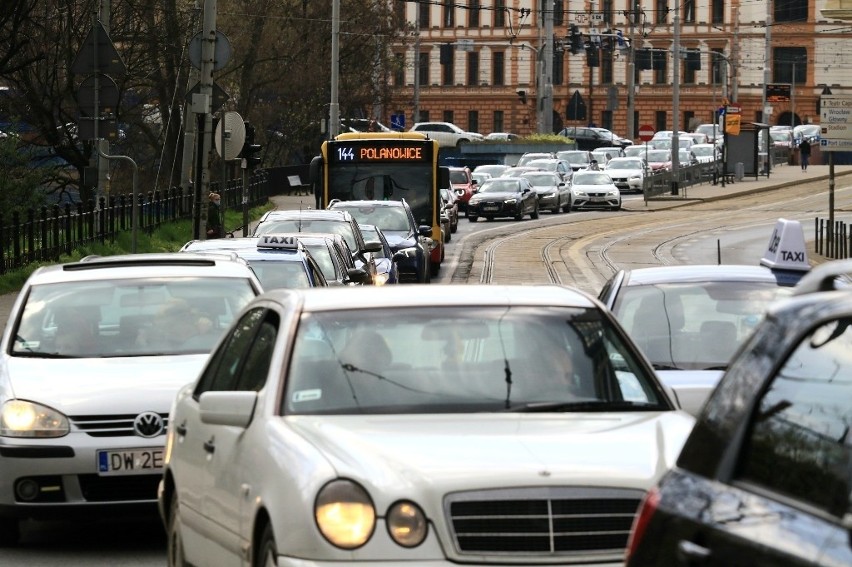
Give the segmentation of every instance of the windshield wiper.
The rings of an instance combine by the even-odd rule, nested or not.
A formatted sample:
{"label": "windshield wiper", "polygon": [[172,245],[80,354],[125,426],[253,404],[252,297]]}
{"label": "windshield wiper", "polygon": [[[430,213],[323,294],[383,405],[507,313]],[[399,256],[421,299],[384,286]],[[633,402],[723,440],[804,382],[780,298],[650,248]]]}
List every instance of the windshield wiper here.
{"label": "windshield wiper", "polygon": [[425,391],[410,387],[394,380],[389,379],[383,375],[364,369],[355,366],[349,363],[342,363],[341,368],[347,372],[356,372],[372,376],[382,381],[416,393],[427,393]]}
{"label": "windshield wiper", "polygon": [[682,369],[678,367],[673,365],[660,363],[652,363],[652,367],[656,370],[680,370]]}
{"label": "windshield wiper", "polygon": [[531,413],[563,412],[578,411],[587,411],[604,412],[629,410],[638,411],[659,408],[659,405],[646,402],[612,401],[601,400],[585,400],[587,401],[565,402],[533,402],[515,405],[505,410],[510,412]]}

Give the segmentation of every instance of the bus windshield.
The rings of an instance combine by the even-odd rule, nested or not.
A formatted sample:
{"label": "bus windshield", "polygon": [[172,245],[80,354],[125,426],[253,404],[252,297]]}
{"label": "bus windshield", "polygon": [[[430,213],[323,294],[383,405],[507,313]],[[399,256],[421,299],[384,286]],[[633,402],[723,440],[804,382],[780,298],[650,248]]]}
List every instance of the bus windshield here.
{"label": "bus windshield", "polygon": [[433,180],[431,163],[370,163],[342,164],[333,165],[329,173],[328,190],[328,199],[353,200],[405,200],[411,208],[416,220],[420,224],[432,226],[434,223],[431,217],[434,209],[432,186]]}

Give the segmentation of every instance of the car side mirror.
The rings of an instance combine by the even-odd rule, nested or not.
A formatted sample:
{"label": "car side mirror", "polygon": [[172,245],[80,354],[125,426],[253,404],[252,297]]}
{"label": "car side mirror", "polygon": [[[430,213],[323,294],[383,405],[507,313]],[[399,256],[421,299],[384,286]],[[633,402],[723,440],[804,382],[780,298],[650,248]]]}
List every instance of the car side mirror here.
{"label": "car side mirror", "polygon": [[365,241],[364,252],[377,252],[381,251],[383,247],[381,241]]}
{"label": "car side mirror", "polygon": [[362,268],[348,268],[346,275],[346,283],[352,283],[363,284],[369,282],[370,278],[369,274]]}
{"label": "car side mirror", "polygon": [[420,236],[431,237],[432,232],[432,228],[430,226],[426,225],[420,225],[418,228],[418,233]]}

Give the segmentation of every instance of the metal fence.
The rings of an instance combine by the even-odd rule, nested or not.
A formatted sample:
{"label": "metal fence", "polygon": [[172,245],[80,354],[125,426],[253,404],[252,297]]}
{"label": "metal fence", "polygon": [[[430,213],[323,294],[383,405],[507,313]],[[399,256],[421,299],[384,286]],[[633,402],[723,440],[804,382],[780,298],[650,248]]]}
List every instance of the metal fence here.
{"label": "metal fence", "polygon": [[816,253],[831,259],[846,259],[850,258],[850,250],[852,250],[852,225],[836,220],[832,223],[827,219],[816,217],[814,228],[814,249]]}
{"label": "metal fence", "polygon": [[[118,234],[131,231],[132,225],[133,201],[131,193],[102,198],[84,203],[48,206],[12,213],[9,224],[0,224],[0,275],[36,262],[55,262],[64,254],[69,254],[77,247],[96,242],[114,242]],[[193,192],[177,187],[138,195],[138,230],[150,232],[167,222],[193,218]],[[212,181],[209,189],[221,194],[224,208],[242,207],[243,188],[241,180],[230,180],[223,185]],[[258,171],[249,181],[248,206],[257,206],[267,202],[269,191],[266,172]],[[207,200],[205,195],[202,203],[207,207]]]}

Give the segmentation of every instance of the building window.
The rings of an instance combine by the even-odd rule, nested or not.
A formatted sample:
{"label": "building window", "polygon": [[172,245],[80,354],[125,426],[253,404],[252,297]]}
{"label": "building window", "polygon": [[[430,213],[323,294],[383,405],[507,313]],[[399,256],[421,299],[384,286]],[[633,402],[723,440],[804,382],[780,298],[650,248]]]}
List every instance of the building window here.
{"label": "building window", "polygon": [[468,28],[478,28],[480,25],[480,0],[469,0],[468,19]]}
{"label": "building window", "polygon": [[442,64],[442,85],[446,86],[450,86],[454,84],[454,57],[450,57],[447,62]]}
{"label": "building window", "polygon": [[394,86],[405,86],[405,59],[404,54],[399,53],[395,53],[393,57],[393,70]]}
{"label": "building window", "polygon": [[724,13],[725,9],[724,0],[711,0],[711,13],[712,23],[716,24],[720,24],[724,23]]}
{"label": "building window", "polygon": [[446,122],[453,123],[454,121],[454,112],[451,110],[444,110],[443,113],[443,121]]}
{"label": "building window", "polygon": [[495,0],[493,12],[494,12],[494,28],[501,28],[505,27],[506,17],[506,0]]}
{"label": "building window", "polygon": [[695,120],[694,111],[684,111],[683,116],[683,121],[681,127],[689,131],[693,131],[697,124],[694,124]]}
{"label": "building window", "polygon": [[553,25],[558,26],[564,25],[564,0],[554,0],[553,5]]}
{"label": "building window", "polygon": [[479,132],[479,122],[478,111],[474,110],[470,110],[472,111],[468,111],[468,131],[473,132]]}
{"label": "building window", "polygon": [[505,52],[492,52],[492,85],[497,86],[503,86],[505,83],[504,66],[505,68]]}
{"label": "building window", "polygon": [[668,0],[656,0],[656,16],[655,20],[657,24],[663,24],[667,23],[668,9]]}
{"label": "building window", "polygon": [[405,2],[399,2],[394,5],[394,13],[398,28],[402,30],[405,26],[406,20],[406,7],[409,5]]}
{"label": "building window", "polygon": [[807,52],[806,48],[800,47],[781,47],[773,49],[773,61],[772,68],[773,82],[778,83],[803,84],[807,82]]}
{"label": "building window", "polygon": [[655,66],[654,73],[654,80],[655,84],[668,84],[667,75],[668,58],[666,53],[651,52],[654,59]]}
{"label": "building window", "polygon": [[418,2],[419,18],[419,25],[420,29],[428,29],[430,26],[430,10],[431,4],[427,2]]}
{"label": "building window", "polygon": [[603,0],[601,4],[601,10],[604,19],[604,23],[609,25],[613,23],[613,0]]}
{"label": "building window", "polygon": [[601,65],[600,70],[600,80],[601,84],[612,84],[613,80],[613,66],[612,51],[606,50],[600,50],[600,61]]}
{"label": "building window", "polygon": [[808,17],[808,0],[785,0],[782,2],[776,0],[774,3],[774,15],[773,22],[784,22],[807,21]]}
{"label": "building window", "polygon": [[454,19],[455,7],[455,3],[451,0],[444,0],[443,5],[443,10],[442,23],[443,27],[448,28],[454,27],[455,20]]}
{"label": "building window", "polygon": [[430,58],[429,53],[419,53],[419,85],[429,85],[430,65]]}
{"label": "building window", "polygon": [[700,53],[691,53],[691,50],[687,50],[687,57],[682,61],[683,77],[682,84],[696,84],[696,70],[693,66],[692,61],[692,57],[700,57]]}
{"label": "building window", "polygon": [[655,130],[668,130],[669,128],[666,111],[655,111]]}
{"label": "building window", "polygon": [[695,23],[695,0],[683,0],[682,8],[681,11],[683,15],[683,19],[684,23]]}
{"label": "building window", "polygon": [[613,112],[609,110],[604,110],[601,114],[601,127],[612,130],[613,126]]}
{"label": "building window", "polygon": [[493,125],[492,132],[500,132],[504,131],[504,111],[498,110],[493,112]]}
{"label": "building window", "polygon": [[467,52],[467,84],[470,86],[479,86],[479,52]]}
{"label": "building window", "polygon": [[722,54],[722,49],[718,48],[714,48],[712,51],[714,55],[712,56],[712,66],[711,81],[713,85],[719,85],[724,83],[725,72],[727,64],[725,59],[719,55],[715,55],[717,53]]}
{"label": "building window", "polygon": [[553,64],[552,85],[562,85],[564,82],[564,52],[560,50],[553,52]]}
{"label": "building window", "polygon": [[430,115],[429,110],[422,110],[422,108],[419,112],[419,122],[429,122],[430,120]]}

